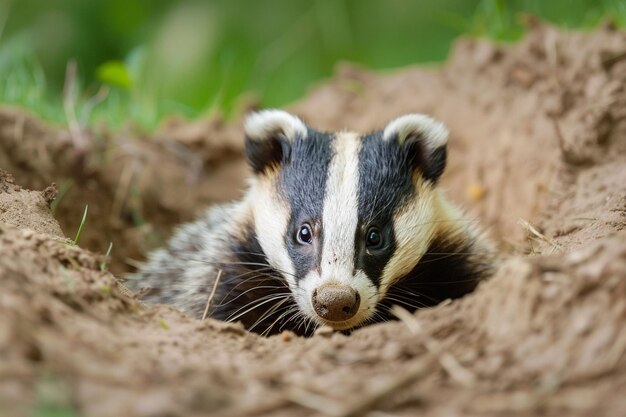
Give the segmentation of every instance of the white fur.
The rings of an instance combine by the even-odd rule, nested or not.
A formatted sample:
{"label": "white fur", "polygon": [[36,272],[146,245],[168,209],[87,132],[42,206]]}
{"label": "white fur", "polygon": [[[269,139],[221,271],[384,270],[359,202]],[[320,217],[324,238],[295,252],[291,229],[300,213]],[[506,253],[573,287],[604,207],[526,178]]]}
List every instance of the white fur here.
{"label": "white fur", "polygon": [[359,168],[358,154],[360,147],[360,141],[357,135],[353,133],[339,133],[334,142],[336,154],[329,167],[323,211],[324,244],[322,250],[321,268],[322,278],[325,282],[335,280],[345,284],[349,283],[343,281],[352,274],[355,251],[354,239],[358,221],[358,202]]}
{"label": "white fur", "polygon": [[305,125],[299,118],[281,110],[264,110],[259,112],[253,113],[246,118],[244,128],[246,136],[252,139],[261,141],[267,139],[272,135],[281,132],[291,141],[298,135],[306,137],[307,133],[307,129]]}
{"label": "white fur", "polygon": [[279,270],[291,288],[295,288],[296,285],[294,277],[295,270],[285,244],[284,238],[287,232],[290,210],[288,204],[280,199],[277,195],[273,182],[269,179],[261,179],[251,186],[250,199],[253,203],[255,231],[261,246],[268,259],[269,264]]}
{"label": "white fur", "polygon": [[361,141],[356,133],[343,132],[337,134],[334,144],[336,153],[329,167],[322,218],[324,234],[320,272],[311,271],[299,283],[301,290],[295,297],[302,311],[319,323],[325,322],[317,316],[311,304],[311,297],[314,290],[325,284],[335,283],[351,287],[359,293],[361,300],[359,311],[352,319],[340,323],[332,322],[326,323],[337,329],[345,329],[353,327],[370,318],[374,311],[376,301],[376,289],[363,271],[358,271],[353,276],[355,252],[355,237],[358,221],[359,152]]}
{"label": "white fur", "polygon": [[420,114],[409,114],[397,118],[389,123],[386,127],[383,134],[383,140],[389,140],[396,135],[398,136],[400,143],[404,142],[407,138],[413,135],[418,135],[423,137],[429,149],[433,150],[446,145],[449,133],[444,124],[426,115]]}

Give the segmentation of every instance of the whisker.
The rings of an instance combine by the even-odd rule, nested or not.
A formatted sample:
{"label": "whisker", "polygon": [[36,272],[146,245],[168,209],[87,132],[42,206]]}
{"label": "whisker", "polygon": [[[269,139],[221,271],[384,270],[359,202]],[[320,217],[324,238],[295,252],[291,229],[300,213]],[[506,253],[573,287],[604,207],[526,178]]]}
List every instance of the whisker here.
{"label": "whisker", "polygon": [[[222,300],[224,300],[229,297],[238,288],[242,285],[247,284],[254,282],[255,281],[244,281],[239,283],[232,288],[222,298]],[[247,290],[243,293],[238,295],[233,299],[235,300],[243,295],[248,293],[250,291],[256,290],[260,288],[262,286],[257,285]],[[275,290],[276,289],[285,289],[289,290],[289,286],[285,285],[282,281],[280,286],[276,286]],[[268,288],[265,289],[271,289],[270,286],[264,286]],[[259,282],[265,282],[265,278],[264,280],[260,280]]]}
{"label": "whisker", "polygon": [[[262,297],[251,302],[241,307],[231,314],[225,321],[228,322],[232,322],[237,319],[259,307],[273,301],[279,300],[279,299],[290,296],[290,294],[281,294],[275,295],[273,294],[268,297]],[[249,306],[257,301],[257,304],[246,310],[238,314],[237,313],[243,309]]]}
{"label": "whisker", "polygon": [[[437,304],[441,301],[419,292],[413,292],[414,288],[412,287],[400,286],[390,288],[386,295],[395,296],[408,298],[408,293],[414,297],[419,298],[425,298]],[[423,307],[427,307],[426,305]]]}
{"label": "whisker", "polygon": [[[304,314],[298,309],[300,308],[296,305],[295,311],[293,311],[291,316],[287,318],[279,328],[278,330],[279,332],[288,324],[292,321],[297,321]],[[294,328],[295,331],[298,328]]]}
{"label": "whisker", "polygon": [[[271,316],[272,314],[276,313],[277,309],[279,309],[285,302],[289,301],[289,298],[286,298],[281,301],[276,303],[277,304],[263,314],[257,320],[248,330],[251,331],[260,323]],[[285,308],[288,307],[287,305]]]}
{"label": "whisker", "polygon": [[[225,296],[221,298],[221,300],[220,304],[218,304],[215,306],[223,307],[235,301],[241,297],[252,291],[260,289],[280,289],[281,287],[264,286],[260,286],[258,287],[254,287],[247,290],[239,294],[238,295],[227,302],[223,303],[222,302],[223,301],[227,298],[230,293]],[[268,294],[268,296],[270,295],[285,294],[287,293],[271,293],[273,294]]]}
{"label": "whisker", "polygon": [[474,282],[478,282],[478,280],[474,278],[468,278],[470,279],[466,279],[451,281],[418,281],[413,283],[413,285],[443,285],[454,284],[463,283]]}
{"label": "whisker", "polygon": [[[232,279],[222,279],[219,286],[223,287],[235,279],[232,278],[241,279],[241,281],[231,288],[229,292],[221,297],[221,300],[228,298],[234,291],[242,285],[251,285],[255,283],[262,284],[281,284],[279,285],[257,285],[252,287],[251,290],[258,289],[289,289],[289,287],[283,282],[272,277],[267,277],[262,275],[260,276],[255,276],[243,279],[240,277],[229,277]],[[161,285],[153,288],[170,289],[177,291],[199,288],[210,288],[210,283],[194,284],[188,284],[184,282],[173,282],[166,285]]]}
{"label": "whisker", "polygon": [[[220,282],[223,286],[232,282],[241,280],[241,283],[264,282],[270,282],[278,284],[283,288],[288,288],[285,282],[276,277],[262,272],[260,274],[256,271],[250,271],[245,273],[240,274],[226,278],[222,278]],[[196,284],[187,282],[183,280],[184,281],[176,281],[164,284],[165,285],[159,285],[159,288],[175,288],[177,285],[184,289],[189,288],[194,288],[209,287],[213,284],[211,282]],[[254,275],[249,277],[246,278],[247,275]]]}
{"label": "whisker", "polygon": [[215,266],[221,267],[234,266],[254,266],[265,267],[270,268],[287,275],[297,278],[295,274],[276,268],[268,264],[255,262],[233,261],[211,261],[203,259],[183,258],[181,259],[185,260]]}
{"label": "whisker", "polygon": [[398,303],[403,306],[408,306],[414,309],[424,308],[427,305],[421,304],[415,304],[410,302],[406,300],[399,299],[394,297],[386,297],[386,301],[387,300]]}
{"label": "whisker", "polygon": [[288,307],[286,311],[281,314],[263,333],[260,333],[265,336],[269,334],[274,326],[275,325],[282,319],[287,315],[295,311],[297,311],[298,307],[297,305],[293,305],[289,306],[286,307]]}

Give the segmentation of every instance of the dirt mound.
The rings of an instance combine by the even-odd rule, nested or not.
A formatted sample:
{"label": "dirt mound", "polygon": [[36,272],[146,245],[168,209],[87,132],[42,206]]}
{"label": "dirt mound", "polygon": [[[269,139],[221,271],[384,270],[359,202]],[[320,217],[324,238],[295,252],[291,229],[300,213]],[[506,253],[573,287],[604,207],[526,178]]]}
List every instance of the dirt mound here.
{"label": "dirt mound", "polygon": [[48,234],[52,236],[63,238],[63,234],[57,221],[50,216],[50,211],[49,206],[56,196],[57,192],[55,184],[51,185],[41,192],[25,190],[15,183],[13,177],[5,171],[0,170],[0,223],[11,225],[18,227],[31,229],[40,233]]}
{"label": "dirt mound", "polygon": [[[337,76],[291,109],[317,128],[367,130],[381,127],[390,119],[404,112],[428,112],[445,121],[452,131],[449,168],[443,179],[453,200],[461,202],[490,229],[508,255],[496,275],[468,297],[409,315],[397,311],[402,321],[366,327],[349,336],[323,333],[307,340],[287,333],[269,339],[249,334],[236,325],[193,320],[168,307],[142,306],[129,295],[108,270],[107,259],[63,241],[47,207],[55,190],[24,191],[5,174],[0,175],[0,355],[0,414],[52,409],[95,416],[262,415],[459,415],[621,415],[626,407],[626,336],[626,234],[623,230],[626,223],[626,58],[626,34],[605,28],[592,33],[565,33],[539,25],[518,45],[506,47],[475,41],[461,41],[444,69],[411,68],[382,75],[343,65]],[[56,213],[64,230],[73,235],[87,202],[90,214],[80,244],[101,252],[114,241],[115,272],[125,270],[126,259],[139,257],[157,233],[165,235],[175,223],[193,217],[205,204],[237,196],[244,176],[240,122],[225,124],[217,120],[192,123],[172,122],[154,138],[133,138],[93,131],[73,133],[51,129],[13,109],[0,112],[0,166],[14,174],[18,185],[42,190],[53,181],[60,185]]]}
{"label": "dirt mound", "polygon": [[239,137],[237,127],[223,124],[218,120],[185,125],[173,120],[155,137],[132,137],[121,134],[114,136],[103,130],[73,132],[50,128],[29,115],[11,108],[0,109],[0,167],[11,173],[20,184],[31,189],[42,189],[54,181],[58,186],[58,200],[55,204],[55,215],[67,235],[74,235],[81,222],[85,206],[89,207],[87,221],[81,235],[81,246],[103,253],[113,241],[113,272],[120,273],[129,269],[128,261],[141,258],[145,252],[161,244],[173,226],[194,217],[210,203],[231,200],[239,195],[247,171],[242,156],[243,143]]}

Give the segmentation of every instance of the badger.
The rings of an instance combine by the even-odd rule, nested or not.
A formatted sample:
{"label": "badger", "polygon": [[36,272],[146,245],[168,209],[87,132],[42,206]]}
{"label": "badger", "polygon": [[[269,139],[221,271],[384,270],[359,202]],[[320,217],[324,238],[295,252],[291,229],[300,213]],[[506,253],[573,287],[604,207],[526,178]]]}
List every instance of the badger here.
{"label": "badger", "polygon": [[472,220],[448,200],[437,184],[446,164],[447,129],[441,122],[422,114],[408,114],[391,121],[384,129],[363,135],[348,131],[334,133],[319,131],[307,126],[297,117],[281,110],[265,110],[250,114],[245,121],[245,155],[252,172],[245,195],[240,201],[210,208],[199,220],[180,226],[165,248],[153,252],[137,272],[130,275],[128,283],[146,302],[171,304],[197,318],[206,316],[225,321],[242,323],[247,330],[267,335],[289,330],[301,335],[310,335],[321,325],[348,332],[368,324],[392,319],[391,306],[398,305],[412,312],[471,292],[492,270],[494,259],[492,245]]}

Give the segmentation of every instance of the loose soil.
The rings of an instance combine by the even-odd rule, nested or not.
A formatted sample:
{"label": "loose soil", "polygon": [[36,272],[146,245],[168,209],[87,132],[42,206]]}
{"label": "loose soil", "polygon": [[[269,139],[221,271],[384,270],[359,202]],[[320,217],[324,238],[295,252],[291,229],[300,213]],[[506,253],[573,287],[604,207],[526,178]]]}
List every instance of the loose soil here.
{"label": "loose soil", "polygon": [[[468,297],[409,315],[398,312],[402,320],[363,328],[348,336],[323,332],[308,340],[286,333],[268,339],[245,332],[239,325],[195,320],[167,306],[143,306],[119,282],[148,249],[162,244],[176,224],[193,218],[209,205],[241,196],[247,171],[242,156],[242,120],[168,121],[151,137],[109,132],[103,127],[73,131],[49,126],[18,109],[0,109],[0,308],[0,415],[22,415],[149,416],[310,416],[400,416],[489,415],[614,416],[626,414],[626,250],[626,48],[626,34],[607,26],[590,33],[567,33],[532,22],[529,34],[519,44],[508,46],[462,39],[443,68],[408,68],[383,74],[373,73],[344,63],[335,76],[288,109],[315,127],[329,130],[348,129],[364,132],[384,126],[390,119],[407,112],[425,112],[443,120],[451,130],[449,165],[442,182],[452,200],[467,208],[474,219],[487,227],[504,255],[499,271]],[[77,246],[72,241],[87,205],[87,220]],[[101,255],[113,241],[111,258]]]}

